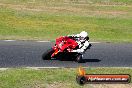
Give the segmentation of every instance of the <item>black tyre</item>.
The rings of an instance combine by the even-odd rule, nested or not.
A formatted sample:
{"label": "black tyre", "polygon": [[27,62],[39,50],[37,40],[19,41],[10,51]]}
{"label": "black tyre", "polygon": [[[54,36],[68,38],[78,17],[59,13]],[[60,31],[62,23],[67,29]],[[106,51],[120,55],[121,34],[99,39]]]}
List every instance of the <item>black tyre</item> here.
{"label": "black tyre", "polygon": [[80,54],[76,56],[76,60],[78,63],[82,63],[83,62],[82,55]]}
{"label": "black tyre", "polygon": [[78,76],[77,75],[76,80],[79,85],[84,85],[86,82],[87,81],[85,77],[83,76]]}
{"label": "black tyre", "polygon": [[42,55],[42,59],[44,60],[48,60],[51,59],[51,55],[53,54],[54,50],[52,48],[48,50]]}

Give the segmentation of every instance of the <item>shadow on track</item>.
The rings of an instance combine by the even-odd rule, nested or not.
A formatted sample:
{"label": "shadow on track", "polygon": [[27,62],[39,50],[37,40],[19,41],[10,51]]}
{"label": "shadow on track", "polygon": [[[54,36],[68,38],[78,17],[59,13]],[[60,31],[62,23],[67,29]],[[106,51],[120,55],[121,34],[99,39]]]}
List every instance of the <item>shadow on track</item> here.
{"label": "shadow on track", "polygon": [[102,60],[96,59],[84,59],[85,64],[87,62],[100,62]]}
{"label": "shadow on track", "polygon": [[[96,59],[83,59],[82,63],[93,62],[100,62],[102,60]],[[76,61],[72,59],[68,59],[64,58],[66,59],[52,59],[50,60],[54,60],[65,61]]]}

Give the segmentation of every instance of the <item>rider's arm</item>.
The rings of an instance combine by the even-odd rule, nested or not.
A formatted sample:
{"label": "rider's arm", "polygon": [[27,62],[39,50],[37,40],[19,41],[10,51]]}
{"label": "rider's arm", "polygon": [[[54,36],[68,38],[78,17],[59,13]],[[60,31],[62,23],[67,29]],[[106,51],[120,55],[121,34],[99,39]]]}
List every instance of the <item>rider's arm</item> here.
{"label": "rider's arm", "polygon": [[85,51],[89,45],[89,41],[85,41],[84,45],[79,49],[77,49],[70,52],[76,52],[81,53]]}

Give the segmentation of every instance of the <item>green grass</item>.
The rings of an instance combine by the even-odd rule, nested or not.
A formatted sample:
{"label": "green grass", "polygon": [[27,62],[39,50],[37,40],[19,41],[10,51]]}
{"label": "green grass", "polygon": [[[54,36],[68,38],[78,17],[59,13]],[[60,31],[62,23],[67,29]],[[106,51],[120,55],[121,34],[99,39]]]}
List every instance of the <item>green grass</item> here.
{"label": "green grass", "polygon": [[[59,88],[57,87],[66,88],[79,88],[81,87],[77,84],[75,79],[77,74],[77,69],[68,68],[62,69],[46,69],[36,70],[21,68],[16,68],[12,69],[9,69],[4,71],[0,71],[0,88],[46,88],[44,87],[48,88],[52,85],[56,85],[55,86],[54,88]],[[88,75],[89,74],[128,74],[132,75],[132,69],[130,68],[88,68],[86,70]],[[87,85],[83,86],[85,87],[89,86]]]}
{"label": "green grass", "polygon": [[132,5],[131,7],[132,1],[130,0],[78,0],[64,0],[53,0],[55,1],[49,0],[18,0],[0,0],[0,39],[7,39],[28,40],[53,40],[57,37],[64,35],[71,34],[75,34],[80,32],[83,30],[87,31],[89,34],[91,41],[120,42],[132,42]]}

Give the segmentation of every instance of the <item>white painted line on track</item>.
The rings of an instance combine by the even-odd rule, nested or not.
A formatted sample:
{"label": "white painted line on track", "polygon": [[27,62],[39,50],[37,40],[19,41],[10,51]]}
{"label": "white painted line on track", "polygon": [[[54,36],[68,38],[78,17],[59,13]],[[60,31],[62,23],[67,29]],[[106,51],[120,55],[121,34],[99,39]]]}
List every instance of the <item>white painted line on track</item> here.
{"label": "white painted line on track", "polygon": [[100,42],[88,42],[91,43],[95,44],[98,43],[102,43]]}
{"label": "white painted line on track", "polygon": [[[3,40],[1,41],[9,42],[18,41],[16,40]],[[37,42],[43,43],[50,42],[52,41],[34,41]],[[102,42],[88,42],[94,44],[100,43]],[[28,42],[28,41],[27,40],[27,42]]]}
{"label": "white painted line on track", "polygon": [[[35,70],[48,69],[61,69],[64,68],[62,69],[67,68],[72,68],[70,69],[74,68],[78,68],[79,66],[75,67],[24,67],[24,69],[30,69]],[[132,69],[132,67],[110,67],[112,66],[108,67],[92,67],[90,66],[90,68],[120,68],[124,69],[122,68],[128,69]],[[8,68],[0,68],[0,71],[4,71],[10,69],[10,67]],[[89,68],[89,67],[83,67],[83,66],[81,67],[86,69]],[[21,68],[17,68],[15,69],[19,69]],[[12,70],[12,67],[11,68]]]}
{"label": "white painted line on track", "polygon": [[7,70],[9,68],[0,68],[1,71]]}
{"label": "white painted line on track", "polygon": [[25,67],[28,68],[62,68],[60,67]]}
{"label": "white painted line on track", "polygon": [[65,68],[63,67],[27,67],[25,68],[32,69],[36,69],[34,70],[43,69],[54,69],[61,68]]}
{"label": "white painted line on track", "polygon": [[51,42],[49,41],[35,41],[38,42]]}
{"label": "white painted line on track", "polygon": [[8,42],[15,41],[17,40],[2,40]]}

